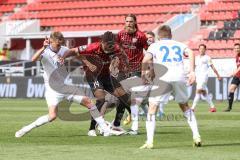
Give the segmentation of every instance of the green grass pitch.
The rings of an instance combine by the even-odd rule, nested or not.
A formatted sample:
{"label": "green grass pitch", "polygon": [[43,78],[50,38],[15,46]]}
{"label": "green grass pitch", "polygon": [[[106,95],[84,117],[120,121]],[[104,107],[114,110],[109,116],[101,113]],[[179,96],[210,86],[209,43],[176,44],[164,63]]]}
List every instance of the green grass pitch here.
{"label": "green grass pitch", "polygon": [[[40,116],[47,113],[47,108],[44,100],[35,100],[31,99],[27,100],[17,99],[1,99],[0,104],[0,160],[43,160],[47,159],[52,160],[126,160],[209,160],[240,160],[240,103],[235,101],[233,111],[229,113],[221,112],[225,107],[227,102],[215,102],[217,109],[217,113],[208,113],[208,106],[204,101],[198,104],[196,114],[203,143],[203,148],[192,148],[192,134],[185,120],[181,116],[181,112],[176,103],[172,102],[166,106],[165,111],[168,118],[161,120],[158,119],[155,137],[154,149],[150,150],[143,150],[137,149],[145,142],[146,138],[145,123],[144,119],[140,118],[140,135],[134,136],[104,137],[100,136],[96,137],[88,137],[87,132],[89,125],[89,121],[71,122],[62,121],[58,119],[52,123],[35,129],[30,133],[19,139],[14,138],[15,132],[23,126],[30,123]],[[86,111],[74,104],[70,110],[74,113],[80,113]],[[112,121],[115,111],[107,114],[106,119]],[[127,130],[130,126],[124,126]],[[176,120],[174,117],[178,117]]]}

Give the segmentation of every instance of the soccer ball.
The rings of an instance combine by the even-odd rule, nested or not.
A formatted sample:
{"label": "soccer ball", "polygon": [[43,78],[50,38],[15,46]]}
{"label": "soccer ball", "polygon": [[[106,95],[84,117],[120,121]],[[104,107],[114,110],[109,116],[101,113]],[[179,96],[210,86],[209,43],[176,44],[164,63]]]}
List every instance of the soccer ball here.
{"label": "soccer ball", "polygon": [[[96,126],[98,127],[96,127],[99,134],[102,135],[103,135],[103,132],[104,134],[102,127],[101,129],[99,125]],[[106,125],[110,128],[111,128],[111,123],[107,121],[105,121]]]}

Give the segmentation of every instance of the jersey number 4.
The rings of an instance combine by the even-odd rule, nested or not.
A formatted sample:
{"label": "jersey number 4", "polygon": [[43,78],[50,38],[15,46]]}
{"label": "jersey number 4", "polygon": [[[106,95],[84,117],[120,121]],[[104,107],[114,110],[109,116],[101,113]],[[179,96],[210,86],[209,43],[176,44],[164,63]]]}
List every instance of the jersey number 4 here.
{"label": "jersey number 4", "polygon": [[[172,61],[177,62],[181,62],[182,60],[182,51],[180,47],[178,46],[173,46],[170,48],[166,46],[161,46],[160,49],[161,53],[162,51],[164,55],[162,61],[163,62],[174,62]],[[169,55],[170,51],[172,54],[172,52],[174,53],[174,57],[170,58]]]}

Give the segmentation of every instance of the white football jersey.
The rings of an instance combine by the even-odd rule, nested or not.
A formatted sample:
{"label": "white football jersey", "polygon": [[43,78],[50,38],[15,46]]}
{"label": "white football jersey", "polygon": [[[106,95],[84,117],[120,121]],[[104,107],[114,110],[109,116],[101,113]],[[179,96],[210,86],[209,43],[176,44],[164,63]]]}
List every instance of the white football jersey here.
{"label": "white football jersey", "polygon": [[49,80],[50,76],[53,72],[54,71],[60,67],[65,67],[60,65],[60,63],[58,61],[59,56],[63,56],[63,55],[68,49],[67,47],[63,46],[62,45],[60,49],[56,54],[51,48],[51,46],[48,46],[43,52],[41,56],[41,62],[43,66],[44,71],[43,76],[46,89],[50,89],[51,91],[51,87],[49,85]]}
{"label": "white football jersey", "polygon": [[[184,69],[183,59],[183,55],[188,48],[185,44],[172,40],[168,39],[164,39],[156,42],[150,45],[150,46],[148,49],[148,53],[151,53],[153,57],[153,63],[158,64],[164,65],[169,70],[159,79],[170,82],[177,81],[184,81],[186,76]],[[156,69],[155,72],[157,72]]]}
{"label": "white football jersey", "polygon": [[196,74],[197,78],[199,76],[207,76],[208,74],[208,70],[211,65],[212,65],[212,61],[210,57],[209,56],[205,54],[206,55],[201,56],[201,55],[196,56],[195,61],[196,68],[195,69]]}

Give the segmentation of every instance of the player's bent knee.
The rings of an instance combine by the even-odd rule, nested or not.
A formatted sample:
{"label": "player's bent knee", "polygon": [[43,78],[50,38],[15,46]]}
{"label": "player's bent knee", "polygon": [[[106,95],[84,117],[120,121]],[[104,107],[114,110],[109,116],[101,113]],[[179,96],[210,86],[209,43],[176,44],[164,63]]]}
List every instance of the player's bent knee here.
{"label": "player's bent knee", "polygon": [[158,106],[158,104],[156,103],[149,103],[148,113],[151,114],[155,114],[157,110]]}
{"label": "player's bent knee", "polygon": [[184,113],[186,111],[191,108],[188,106],[188,103],[179,103],[179,106]]}
{"label": "player's bent knee", "polygon": [[50,113],[49,116],[49,122],[50,122],[54,121],[57,117],[57,113]]}
{"label": "player's bent knee", "polygon": [[120,101],[120,103],[123,103],[127,105],[130,105],[131,101],[130,99],[130,95],[126,93],[127,94],[125,94],[122,96],[118,97],[118,98]]}

